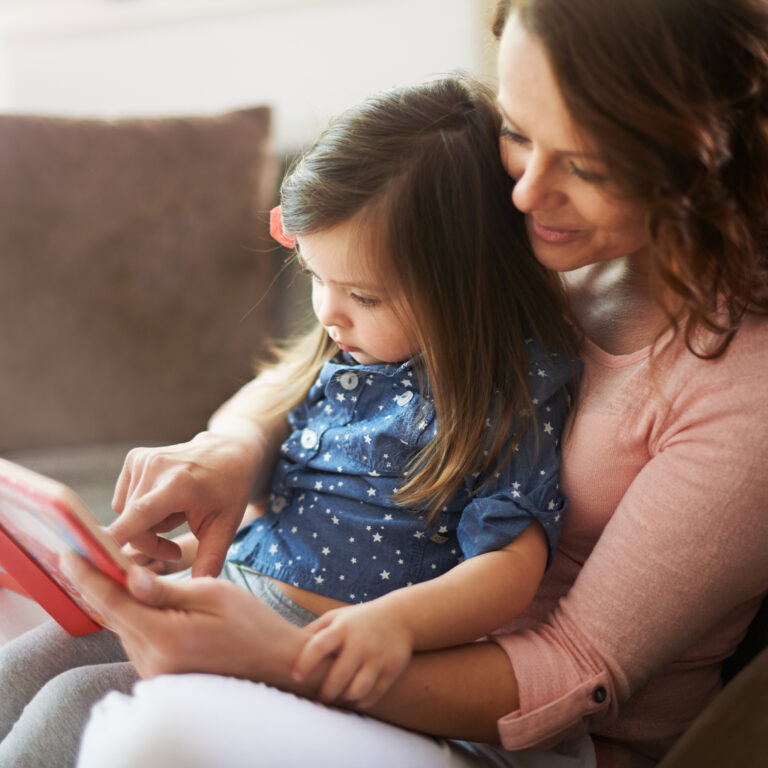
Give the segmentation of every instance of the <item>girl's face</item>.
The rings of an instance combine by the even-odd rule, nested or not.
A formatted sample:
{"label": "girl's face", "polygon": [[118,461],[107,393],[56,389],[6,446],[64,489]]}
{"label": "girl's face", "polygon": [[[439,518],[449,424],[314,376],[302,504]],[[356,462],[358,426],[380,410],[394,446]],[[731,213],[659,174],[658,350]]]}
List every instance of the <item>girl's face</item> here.
{"label": "girl's face", "polygon": [[312,301],[315,314],[334,342],[361,364],[392,363],[406,361],[418,351],[412,330],[414,326],[400,294],[393,286],[393,280],[378,279],[370,265],[375,262],[370,246],[365,245],[371,241],[367,231],[353,220],[317,233],[297,236],[297,246],[300,262],[312,276]]}
{"label": "girl's face", "polygon": [[525,215],[528,233],[537,258],[551,270],[566,271],[624,256],[643,256],[648,243],[642,211],[606,191],[611,171],[600,160],[594,144],[580,132],[565,105],[543,46],[512,15],[507,24],[499,46],[499,105],[503,119],[500,143],[503,164],[515,183],[512,195],[513,204]]}

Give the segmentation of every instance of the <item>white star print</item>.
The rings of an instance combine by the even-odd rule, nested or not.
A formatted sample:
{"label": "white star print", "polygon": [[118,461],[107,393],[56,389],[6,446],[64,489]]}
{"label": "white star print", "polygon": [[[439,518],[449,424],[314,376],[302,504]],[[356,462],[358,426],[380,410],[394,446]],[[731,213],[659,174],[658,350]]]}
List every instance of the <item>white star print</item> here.
{"label": "white star print", "polygon": [[344,394],[340,392],[338,394],[337,392],[336,398],[338,402],[342,402],[346,399]]}
{"label": "white star print", "polygon": [[374,542],[381,542],[383,537],[379,533],[375,533],[372,538]]}
{"label": "white star print", "polygon": [[367,491],[367,495],[370,497],[376,496],[376,489],[373,488],[369,488]]}
{"label": "white star print", "polygon": [[390,573],[386,570],[382,570],[380,574],[381,579],[384,580],[389,580]]}
{"label": "white star print", "polygon": [[547,422],[543,425],[543,428],[546,434],[552,434],[553,430],[551,423]]}

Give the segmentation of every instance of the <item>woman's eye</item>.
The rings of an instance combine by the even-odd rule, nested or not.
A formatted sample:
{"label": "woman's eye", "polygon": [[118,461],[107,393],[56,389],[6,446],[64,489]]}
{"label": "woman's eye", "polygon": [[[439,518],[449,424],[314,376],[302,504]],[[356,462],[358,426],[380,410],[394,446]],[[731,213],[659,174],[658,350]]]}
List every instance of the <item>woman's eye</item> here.
{"label": "woman's eye", "polygon": [[521,134],[517,133],[508,127],[503,125],[500,132],[500,136],[509,140],[516,144],[522,144],[527,143],[528,140],[523,136]]}
{"label": "woman's eye", "polygon": [[371,308],[379,304],[379,300],[375,298],[367,297],[352,293],[351,296],[353,300],[359,304],[364,307]]}
{"label": "woman's eye", "polygon": [[572,174],[578,178],[588,183],[595,184],[603,184],[606,180],[606,176],[602,174],[585,170],[574,163],[570,162],[569,167]]}

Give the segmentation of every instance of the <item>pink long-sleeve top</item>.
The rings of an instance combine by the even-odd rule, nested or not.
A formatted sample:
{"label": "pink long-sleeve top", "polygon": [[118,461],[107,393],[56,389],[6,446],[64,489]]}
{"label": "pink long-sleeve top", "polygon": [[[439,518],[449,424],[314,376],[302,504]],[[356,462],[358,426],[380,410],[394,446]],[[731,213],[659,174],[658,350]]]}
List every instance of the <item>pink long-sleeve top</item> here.
{"label": "pink long-sleeve top", "polygon": [[719,690],[721,663],[737,646],[768,587],[768,320],[749,316],[723,356],[711,362],[697,358],[676,340],[668,352],[652,359],[650,348],[626,355],[611,355],[587,341],[583,353],[585,368],[579,401],[563,446],[562,484],[570,503],[559,549],[531,608],[514,630],[495,638],[511,658],[519,686],[520,708],[497,723],[503,745],[510,750],[549,744],[587,731],[597,737],[599,766],[651,766]]}

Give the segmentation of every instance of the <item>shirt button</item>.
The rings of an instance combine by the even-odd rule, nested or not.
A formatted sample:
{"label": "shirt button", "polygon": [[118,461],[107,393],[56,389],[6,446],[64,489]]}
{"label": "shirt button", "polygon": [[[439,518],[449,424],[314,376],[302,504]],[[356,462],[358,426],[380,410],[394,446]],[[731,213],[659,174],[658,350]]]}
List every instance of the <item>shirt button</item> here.
{"label": "shirt button", "polygon": [[302,446],[306,449],[310,449],[314,448],[317,444],[318,440],[317,435],[312,429],[307,428],[302,431],[300,441]]}
{"label": "shirt button", "polygon": [[408,390],[395,397],[395,402],[400,406],[404,406],[409,403],[412,399],[414,394],[412,390]]}
{"label": "shirt button", "polygon": [[600,704],[604,702],[607,698],[607,692],[604,686],[598,686],[593,690],[592,697],[594,702]]}
{"label": "shirt button", "polygon": [[346,372],[341,375],[339,380],[341,385],[343,389],[350,391],[355,389],[358,385],[358,376],[354,373],[350,372]]}

